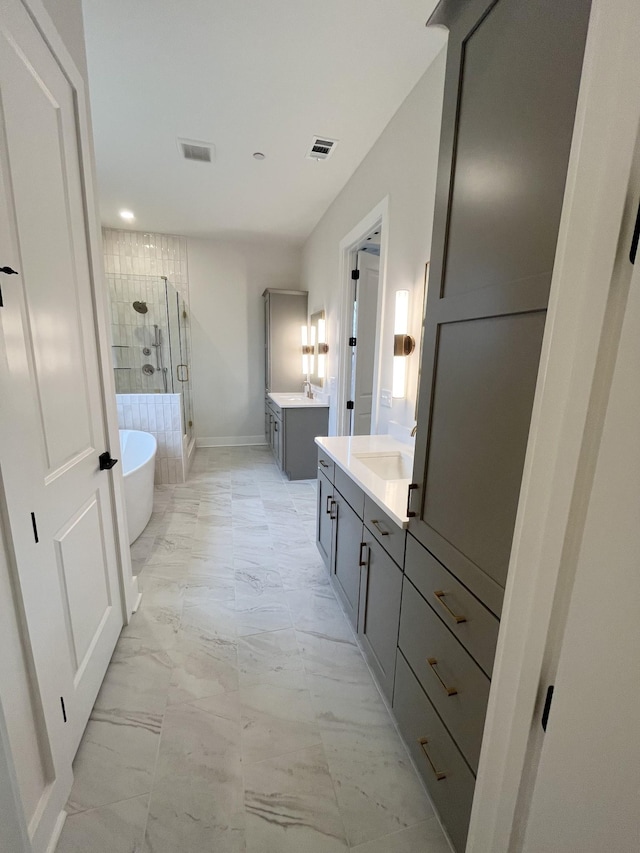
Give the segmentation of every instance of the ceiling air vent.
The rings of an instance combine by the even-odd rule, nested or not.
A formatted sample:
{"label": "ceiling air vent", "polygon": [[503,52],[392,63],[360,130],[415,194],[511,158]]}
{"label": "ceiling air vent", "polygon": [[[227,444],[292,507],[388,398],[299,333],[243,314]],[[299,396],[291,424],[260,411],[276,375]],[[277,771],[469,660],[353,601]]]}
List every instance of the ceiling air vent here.
{"label": "ceiling air vent", "polygon": [[183,139],[178,139],[178,143],[179,149],[185,159],[198,162],[210,163],[214,159],[215,149],[213,145],[209,143]]}
{"label": "ceiling air vent", "polygon": [[314,137],[314,138],[306,156],[310,159],[321,160],[327,160],[333,152],[337,144],[337,140],[333,140],[326,137]]}

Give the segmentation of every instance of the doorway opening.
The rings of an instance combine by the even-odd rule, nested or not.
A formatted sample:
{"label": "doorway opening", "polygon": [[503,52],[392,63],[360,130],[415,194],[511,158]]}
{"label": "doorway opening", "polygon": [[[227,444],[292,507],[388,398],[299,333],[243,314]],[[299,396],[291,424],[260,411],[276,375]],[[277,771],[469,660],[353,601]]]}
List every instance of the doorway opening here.
{"label": "doorway opening", "polygon": [[378,425],[380,398],[379,380],[380,368],[380,346],[383,316],[386,243],[388,230],[387,215],[387,198],[381,203],[340,243],[343,292],[341,324],[340,381],[338,403],[337,432],[342,435],[361,435],[376,434]]}

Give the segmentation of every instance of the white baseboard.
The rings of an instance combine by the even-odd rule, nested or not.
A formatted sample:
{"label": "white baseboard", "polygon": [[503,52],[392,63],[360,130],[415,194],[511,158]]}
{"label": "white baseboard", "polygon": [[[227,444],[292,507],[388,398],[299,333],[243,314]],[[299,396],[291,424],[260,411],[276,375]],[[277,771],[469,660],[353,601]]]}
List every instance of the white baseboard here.
{"label": "white baseboard", "polygon": [[215,447],[245,446],[254,445],[267,445],[263,434],[256,436],[233,436],[211,437],[202,437],[196,438],[196,446],[200,448]]}
{"label": "white baseboard", "polygon": [[46,853],[55,853],[56,848],[62,832],[67,816],[66,810],[60,811],[60,813],[55,824],[49,843],[46,849]]}

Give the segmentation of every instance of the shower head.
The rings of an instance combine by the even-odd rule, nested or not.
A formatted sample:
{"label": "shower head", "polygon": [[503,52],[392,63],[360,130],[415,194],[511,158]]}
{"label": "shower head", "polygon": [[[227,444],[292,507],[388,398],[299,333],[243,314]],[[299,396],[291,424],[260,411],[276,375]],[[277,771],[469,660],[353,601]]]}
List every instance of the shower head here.
{"label": "shower head", "polygon": [[135,311],[141,314],[147,314],[148,308],[146,302],[142,301],[133,301],[133,307]]}

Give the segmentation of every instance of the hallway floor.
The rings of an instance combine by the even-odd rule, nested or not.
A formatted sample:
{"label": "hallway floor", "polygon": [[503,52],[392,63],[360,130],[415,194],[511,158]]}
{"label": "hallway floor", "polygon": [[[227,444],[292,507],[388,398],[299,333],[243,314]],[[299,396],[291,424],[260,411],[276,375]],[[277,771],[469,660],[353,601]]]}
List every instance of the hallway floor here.
{"label": "hallway floor", "polygon": [[74,764],[75,783],[57,853],[338,853],[451,853],[431,807],[333,593],[315,545],[316,482],[284,480],[266,447],[199,449],[187,484],[158,487],[152,521],[131,550],[143,593],[142,605],[121,635]]}

